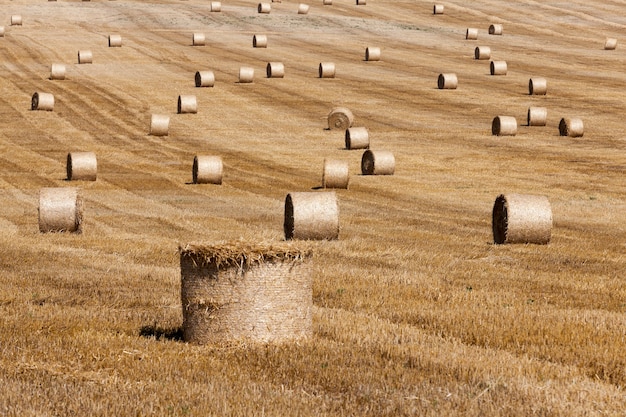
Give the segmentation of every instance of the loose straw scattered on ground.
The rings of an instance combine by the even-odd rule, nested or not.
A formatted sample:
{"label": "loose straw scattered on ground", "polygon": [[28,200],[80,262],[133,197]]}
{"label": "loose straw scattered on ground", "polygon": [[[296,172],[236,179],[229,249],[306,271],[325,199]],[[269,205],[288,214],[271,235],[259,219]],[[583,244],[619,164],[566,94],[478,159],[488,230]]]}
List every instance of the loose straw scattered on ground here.
{"label": "loose straw scattered on ground", "polygon": [[285,200],[284,221],[284,231],[286,240],[296,239],[307,240],[334,240],[338,239],[339,233],[339,209],[335,192],[294,192],[287,195]]}
{"label": "loose straw scattered on ground", "polygon": [[552,213],[550,203],[547,197],[543,196],[518,194],[502,194],[495,199],[492,215],[492,227],[494,243],[498,244],[513,243],[523,243],[546,244],[551,241],[552,219]]}

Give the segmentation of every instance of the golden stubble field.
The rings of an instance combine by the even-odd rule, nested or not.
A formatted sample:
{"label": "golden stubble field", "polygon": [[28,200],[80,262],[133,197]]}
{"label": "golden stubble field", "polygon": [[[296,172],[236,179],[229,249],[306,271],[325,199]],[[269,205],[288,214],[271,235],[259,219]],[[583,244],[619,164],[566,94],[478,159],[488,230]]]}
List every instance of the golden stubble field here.
{"label": "golden stubble field", "polygon": [[[494,1],[445,1],[445,15],[433,16],[431,2],[370,0],[364,7],[347,0],[311,3],[308,15],[297,15],[298,2],[273,3],[270,15],[258,15],[256,1],[222,1],[222,13],[209,13],[209,1],[82,1],[1,0],[0,24],[6,28],[0,47],[0,414],[10,416],[122,415],[623,415],[626,405],[626,286],[626,161],[624,39],[626,1],[510,2]],[[319,187],[324,157],[350,162],[351,189],[338,191],[341,229],[339,241],[314,243],[314,338],[294,344],[198,346],[182,343],[178,245],[234,240],[281,241],[285,194]],[[549,196],[555,224],[550,245],[492,245],[491,208],[499,193],[523,193]],[[36,221],[40,188],[79,186],[86,203],[83,235],[39,234]],[[368,127],[372,148],[395,152],[396,175],[382,177],[360,176],[361,151],[345,151],[343,132],[326,130],[326,114],[337,104],[351,108],[358,126]],[[98,157],[98,181],[71,183],[65,180],[65,158],[69,151],[94,151]],[[189,184],[195,154],[222,155],[225,167],[223,186]],[[490,76],[489,61],[473,60],[475,46],[490,46],[493,58],[508,62],[507,76]],[[516,116],[519,127],[516,137],[491,136],[491,120],[498,115]],[[584,138],[559,137],[558,124],[561,117],[580,117],[585,125]],[[147,135],[152,112],[171,115],[170,136]],[[35,91],[54,93],[54,112],[30,111],[30,98]],[[548,107],[547,127],[525,127],[527,108],[532,105]],[[175,114],[179,94],[196,94],[198,114]],[[547,96],[528,96],[527,83],[534,75],[548,79]],[[437,75],[455,71],[460,82],[457,90],[437,90]],[[213,69],[216,79],[214,88],[194,88],[194,73]],[[285,63],[285,79],[265,79],[265,65],[272,60]],[[336,79],[317,79],[317,65],[324,60],[337,64]],[[256,71],[254,84],[237,84],[239,66],[252,66]],[[48,80],[51,63],[66,63],[67,80]],[[364,62],[368,45],[382,48],[381,62]],[[77,65],[76,53],[86,48],[93,52],[93,65]],[[253,34],[268,34],[268,49],[251,48]],[[190,46],[194,31],[207,34],[205,47]],[[121,34],[123,48],[107,48],[109,34]],[[602,50],[606,36],[621,41],[615,51]],[[504,36],[487,35],[491,23],[503,23]],[[467,27],[479,28],[478,41],[464,40]],[[14,13],[23,16],[23,26],[8,25]]]}

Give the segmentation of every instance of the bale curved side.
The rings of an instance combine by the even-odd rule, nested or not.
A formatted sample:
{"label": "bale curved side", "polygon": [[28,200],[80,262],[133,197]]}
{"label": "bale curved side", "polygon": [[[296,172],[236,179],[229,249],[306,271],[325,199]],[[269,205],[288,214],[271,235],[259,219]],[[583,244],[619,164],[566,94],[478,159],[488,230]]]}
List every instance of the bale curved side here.
{"label": "bale curved side", "polygon": [[515,117],[509,116],[496,116],[492,122],[492,134],[499,136],[515,136],[517,132],[517,121]]}
{"label": "bale curved side", "polygon": [[365,60],[368,61],[380,61],[381,55],[381,51],[379,47],[367,47],[365,53]]}
{"label": "bale curved side", "polygon": [[55,102],[54,96],[50,93],[35,92],[31,99],[31,110],[53,111]]}
{"label": "bale curved side", "polygon": [[83,201],[77,188],[42,188],[40,191],[38,220],[40,232],[44,233],[51,232],[59,232],[82,233],[83,215]]}
{"label": "bale curved side", "polygon": [[51,66],[49,79],[52,80],[64,80],[66,77],[66,68],[64,64],[54,63]]}
{"label": "bale curved side", "polygon": [[360,149],[368,149],[370,145],[369,137],[369,133],[366,127],[352,127],[345,130],[345,148],[349,150]]}
{"label": "bale curved side", "polygon": [[67,170],[67,180],[71,181],[75,180],[92,181],[96,181],[97,177],[97,160],[95,152],[73,152],[67,154],[66,172]]}
{"label": "bale curved side", "polygon": [[336,73],[336,71],[335,64],[331,62],[321,62],[318,68],[318,72],[319,78],[334,78]]}
{"label": "bale curved side", "polygon": [[284,232],[286,240],[296,239],[307,240],[334,240],[338,239],[339,233],[339,209],[335,192],[294,192],[287,195],[285,200],[284,221]]}
{"label": "bale curved side", "polygon": [[458,86],[458,79],[456,74],[454,73],[443,73],[438,75],[438,88],[441,89],[456,89]]}
{"label": "bale curved side", "polygon": [[523,243],[546,244],[550,242],[552,225],[552,212],[548,198],[543,196],[516,194],[502,194],[496,198],[492,213],[492,230],[495,244],[516,243]]}
{"label": "bale curved side", "polygon": [[197,71],[195,75],[195,87],[214,87],[215,77],[213,71]]}
{"label": "bale curved side", "polygon": [[193,184],[212,184],[221,185],[223,177],[223,165],[222,158],[219,156],[198,155],[194,157],[192,172]]}
{"label": "bale curved side", "polygon": [[363,175],[393,175],[395,171],[395,158],[393,153],[389,151],[384,151],[376,150],[378,151],[366,150],[362,156],[361,165],[361,170]]}
{"label": "bale curved side", "polygon": [[491,58],[491,51],[490,47],[486,46],[477,46],[474,51],[474,56],[476,60],[486,60]]}
{"label": "bale curved side", "polygon": [[542,77],[533,77],[529,79],[529,95],[547,95],[547,80]]}
{"label": "bale curved side", "polygon": [[547,122],[547,108],[543,107],[529,107],[527,115],[527,122],[528,126],[545,126]]}
{"label": "bale curved side", "polygon": [[584,125],[582,120],[578,118],[561,118],[559,125],[559,131],[561,136],[578,137],[582,137],[584,133]]}
{"label": "bale curved side", "polygon": [[322,179],[322,188],[332,188],[347,189],[349,184],[349,167],[347,162],[330,159],[325,159],[324,163]]}
{"label": "bale curved side", "polygon": [[169,133],[169,129],[170,117],[166,115],[153,114],[151,117],[150,134],[154,136],[167,136]]}
{"label": "bale curved side", "polygon": [[193,114],[197,113],[197,100],[195,95],[179,95],[178,99],[177,108],[177,114]]}

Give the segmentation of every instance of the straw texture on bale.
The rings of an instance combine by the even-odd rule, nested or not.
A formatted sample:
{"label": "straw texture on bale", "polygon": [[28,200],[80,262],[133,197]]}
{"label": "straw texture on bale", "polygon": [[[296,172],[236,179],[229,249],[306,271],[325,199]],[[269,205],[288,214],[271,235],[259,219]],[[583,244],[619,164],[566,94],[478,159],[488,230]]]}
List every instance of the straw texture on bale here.
{"label": "straw texture on bale", "polygon": [[169,129],[170,117],[166,115],[152,114],[151,119],[150,134],[154,136],[167,136],[169,133]]}
{"label": "straw texture on bale", "polygon": [[491,75],[506,75],[507,73],[508,68],[507,63],[506,61],[491,61],[490,64],[490,71]]}
{"label": "straw texture on bale", "polygon": [[501,24],[492,24],[489,26],[488,33],[491,35],[502,35],[503,31],[503,25]]}
{"label": "straw texture on bale", "polygon": [[45,93],[35,92],[32,97],[31,102],[31,110],[36,110],[53,111],[55,102],[54,96],[49,93]]}
{"label": "straw texture on bale", "polygon": [[21,15],[12,15],[11,18],[11,25],[14,26],[21,26],[22,24],[22,19]]}
{"label": "straw texture on bale", "polygon": [[283,78],[285,74],[284,66],[283,63],[279,62],[269,62],[266,67],[266,70],[267,78]]}
{"label": "straw texture on bale", "polygon": [[368,130],[364,127],[352,127],[345,130],[345,148],[349,150],[358,149],[368,149],[370,145],[369,139],[369,135]]}
{"label": "straw texture on bale", "polygon": [[4,37],[5,33],[5,28],[4,26],[0,26],[0,37]]}
{"label": "straw texture on bale", "polygon": [[529,83],[528,85],[529,91],[529,95],[546,95],[547,91],[547,79],[540,77],[534,77],[529,79]]}
{"label": "straw texture on bale", "polygon": [[322,188],[330,188],[347,189],[349,184],[349,167],[347,162],[330,159],[325,159],[324,163],[322,179]]}
{"label": "straw texture on bale", "polygon": [[559,125],[559,131],[561,136],[578,137],[582,137],[584,133],[584,125],[582,120],[578,118],[561,118]]}
{"label": "straw texture on bale", "polygon": [[89,64],[93,63],[93,55],[91,51],[89,50],[84,50],[82,51],[78,51],[78,63],[81,64]]}
{"label": "straw texture on bale", "polygon": [[546,244],[550,242],[552,226],[552,213],[550,203],[547,197],[543,196],[518,194],[502,194],[497,197],[492,211],[492,225],[494,244],[520,243]]}
{"label": "straw texture on bale", "polygon": [[443,73],[438,75],[438,88],[441,89],[456,89],[458,86],[458,79],[456,74],[452,73]]}
{"label": "straw texture on bale", "polygon": [[477,40],[478,38],[478,29],[474,28],[467,28],[466,33],[466,40]]}
{"label": "straw texture on bale", "polygon": [[343,107],[336,107],[331,110],[327,117],[328,127],[330,129],[340,129],[345,130],[349,128],[353,125],[354,121],[354,116],[352,112],[347,108]]}
{"label": "straw texture on bale", "polygon": [[334,4],[332,2],[332,0],[323,0],[323,5],[330,5]]}
{"label": "straw texture on bale", "polygon": [[435,15],[439,15],[444,14],[444,5],[439,4],[435,4],[433,7],[433,14]]}
{"label": "straw texture on bale", "polygon": [[271,10],[271,3],[259,3],[257,7],[257,9],[258,13],[269,14]]}
{"label": "straw texture on bale", "polygon": [[490,47],[486,46],[477,46],[474,51],[474,56],[476,60],[486,60],[491,58],[491,51]]}
{"label": "straw texture on bale", "polygon": [[195,75],[195,86],[198,87],[214,87],[215,77],[213,71],[198,71]]}
{"label": "straw texture on bale", "polygon": [[379,47],[367,47],[365,53],[365,60],[368,61],[380,61],[381,55],[381,51]]}
{"label": "straw texture on bale", "polygon": [[66,68],[64,64],[53,63],[51,66],[49,79],[52,80],[64,80],[66,76]]}
{"label": "straw texture on bale", "polygon": [[198,155],[194,157],[192,172],[193,184],[216,184],[218,185],[222,184],[223,172],[223,165],[222,158],[218,156]]}
{"label": "straw texture on bale", "polygon": [[254,69],[250,67],[241,67],[239,71],[239,83],[252,83],[254,79]]}
{"label": "straw texture on bale", "polygon": [[210,11],[213,12],[221,12],[221,2],[217,1],[212,1],[210,4]]}
{"label": "straw texture on bale", "polygon": [[360,5],[366,5],[366,0],[356,0],[356,4],[357,6]]}
{"label": "straw texture on bale", "polygon": [[292,242],[255,245],[237,242],[207,246],[189,245],[179,248],[181,271],[181,296],[183,319],[183,337],[185,341],[197,344],[227,344],[235,342],[289,342],[312,337],[312,270],[311,265],[312,253],[310,249],[298,247]]}
{"label": "straw texture on bale", "polygon": [[195,95],[179,95],[178,99],[177,110],[178,114],[187,114],[189,113],[193,114],[197,113],[197,100]]}
{"label": "straw texture on bale", "polygon": [[192,38],[192,45],[195,46],[204,46],[206,42],[206,38],[204,33],[193,33]]}
{"label": "straw texture on bale", "polygon": [[308,14],[309,10],[309,5],[301,3],[298,7],[298,14]]}
{"label": "straw texture on bale", "polygon": [[44,233],[51,232],[59,232],[82,233],[83,213],[83,200],[76,188],[42,188],[40,191],[38,220],[40,232]]}
{"label": "straw texture on bale", "polygon": [[73,152],[67,154],[67,165],[66,163],[67,179],[70,181],[76,180],[89,181],[96,181],[97,177],[97,160],[95,152]]}
{"label": "straw texture on bale", "polygon": [[334,78],[336,73],[335,64],[331,62],[321,62],[319,65],[318,70],[319,78]]}
{"label": "straw texture on bale", "polygon": [[285,201],[284,220],[284,232],[286,240],[296,239],[309,240],[334,240],[338,239],[339,233],[339,209],[337,199],[335,192],[295,192],[287,194]]}
{"label": "straw texture on bale", "polygon": [[267,36],[265,35],[254,35],[253,38],[253,47],[258,48],[266,48],[267,46]]}
{"label": "straw texture on bale", "polygon": [[547,108],[543,107],[529,107],[527,115],[527,122],[528,126],[545,126],[547,122]]}
{"label": "straw texture on bale", "polygon": [[376,150],[378,151],[367,150],[362,154],[361,167],[362,175],[393,175],[395,171],[395,158],[393,153],[389,151],[384,151]]}
{"label": "straw texture on bale", "polygon": [[509,116],[496,116],[492,122],[492,134],[499,136],[515,136],[517,133],[517,121],[515,117]]}
{"label": "straw texture on bale", "polygon": [[606,38],[604,46],[605,51],[606,50],[615,50],[618,42],[616,38]]}
{"label": "straw texture on bale", "polygon": [[122,39],[121,35],[115,34],[111,35],[109,35],[108,42],[108,46],[111,47],[121,47],[122,45]]}

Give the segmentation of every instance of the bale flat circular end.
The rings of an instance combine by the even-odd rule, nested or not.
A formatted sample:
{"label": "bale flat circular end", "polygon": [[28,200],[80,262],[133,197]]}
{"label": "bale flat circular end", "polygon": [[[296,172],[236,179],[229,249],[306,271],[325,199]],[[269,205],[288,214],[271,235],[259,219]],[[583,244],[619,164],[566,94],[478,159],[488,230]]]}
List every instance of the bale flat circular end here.
{"label": "bale flat circular end", "polygon": [[516,194],[502,195],[497,196],[492,213],[492,230],[495,244],[523,243],[546,244],[550,242],[552,225],[552,212],[548,198],[543,196]]}
{"label": "bale flat circular end", "polygon": [[368,61],[380,61],[381,55],[381,51],[379,47],[367,47],[365,53],[365,60]]}
{"label": "bale flat circular end", "polygon": [[55,63],[51,65],[49,80],[64,80],[66,76],[66,68],[64,64],[61,64]]}
{"label": "bale flat circular end", "polygon": [[528,84],[529,91],[529,95],[546,95],[547,91],[547,79],[540,77],[534,77],[529,79],[529,86]]}
{"label": "bale flat circular end", "polygon": [[335,192],[294,192],[287,195],[285,200],[284,221],[284,231],[286,240],[296,239],[307,240],[334,240],[338,239],[339,233],[339,209]]}
{"label": "bale flat circular end", "polygon": [[506,75],[508,70],[507,62],[505,61],[491,61],[490,64],[490,71],[491,75]]}
{"label": "bale flat circular end", "polygon": [[300,14],[308,14],[309,10],[309,5],[300,3],[302,4],[299,4],[297,13]]}
{"label": "bale flat circular end", "polygon": [[76,180],[89,181],[96,181],[97,177],[97,160],[95,152],[73,152],[67,154],[67,163],[66,167],[67,175],[67,180],[72,181]]}
{"label": "bale flat circular end", "polygon": [[111,47],[121,47],[122,45],[122,39],[121,35],[115,34],[111,35],[109,35],[108,42],[108,46]]}
{"label": "bale flat circular end", "polygon": [[195,95],[179,95],[178,99],[177,110],[178,114],[193,114],[197,113],[197,100]]}
{"label": "bale flat circular end", "polygon": [[93,61],[93,55],[91,51],[89,50],[84,50],[82,51],[78,51],[78,63],[81,64],[91,64]]}
{"label": "bale flat circular end", "polygon": [[604,46],[605,51],[606,50],[615,50],[618,42],[616,38],[606,38]]}
{"label": "bale flat circular end", "polygon": [[150,134],[154,136],[167,136],[169,133],[169,129],[170,117],[166,115],[152,114],[151,119]]}
{"label": "bale flat circular end", "polygon": [[195,46],[205,46],[206,40],[205,34],[203,33],[194,33],[192,36],[192,45]]}
{"label": "bale flat circular end", "polygon": [[362,154],[361,167],[362,175],[393,175],[395,171],[395,158],[392,152],[388,151],[379,151],[367,150]]}
{"label": "bale flat circular end", "polygon": [[22,24],[22,16],[20,15],[12,15],[11,18],[11,25],[14,26],[21,26]]}
{"label": "bale flat circular end", "polygon": [[331,62],[321,62],[319,65],[318,70],[319,78],[334,78],[336,73],[335,64]]}
{"label": "bale flat circular end", "polygon": [[31,99],[31,110],[53,111],[55,102],[54,96],[52,94],[48,93],[35,92]]}
{"label": "bale flat circular end", "polygon": [[489,26],[488,33],[491,35],[502,35],[503,31],[503,25],[501,24],[492,24]]}
{"label": "bale flat circular end", "polygon": [[433,14],[436,15],[440,15],[444,14],[444,5],[439,4],[435,4],[433,7]]}
{"label": "bale flat circular end", "polygon": [[252,83],[254,79],[254,69],[250,67],[241,67],[239,71],[239,83]]}
{"label": "bale flat circular end", "polygon": [[584,125],[582,120],[578,118],[561,118],[559,125],[559,131],[561,136],[576,137],[582,137],[584,133]]}
{"label": "bale flat circular end", "polygon": [[253,47],[258,48],[266,48],[267,46],[267,36],[265,35],[254,35],[253,38]]}
{"label": "bale flat circular end", "polygon": [[41,233],[54,232],[59,232],[82,233],[83,215],[83,201],[76,188],[43,188],[40,190],[39,203],[39,229]]}
{"label": "bale flat circular end", "polygon": [[223,165],[222,158],[218,156],[198,155],[194,157],[192,172],[193,184],[212,184],[221,185],[223,176]]}
{"label": "bale flat circular end", "polygon": [[474,52],[474,56],[476,60],[486,60],[491,58],[491,51],[490,47],[486,46],[479,46],[475,48]]}
{"label": "bale flat circular end", "polygon": [[360,149],[368,149],[370,145],[368,129],[364,127],[352,127],[345,130],[345,148],[349,150]]}
{"label": "bale flat circular end", "polygon": [[270,13],[271,9],[271,3],[259,3],[257,7],[258,14],[259,13],[266,14]]}
{"label": "bale flat circular end", "polygon": [[478,29],[474,28],[467,28],[466,33],[466,40],[477,40],[478,38]]}
{"label": "bale flat circular end", "polygon": [[456,89],[458,86],[458,79],[456,74],[452,73],[443,73],[438,75],[438,88],[441,89]]}
{"label": "bale flat circular end", "polygon": [[212,1],[210,4],[210,11],[213,12],[221,12],[221,2],[217,1]]}
{"label": "bale flat circular end", "polygon": [[527,122],[528,126],[545,126],[547,122],[547,109],[544,107],[529,107],[527,115]]}
{"label": "bale flat circular end", "polygon": [[269,62],[266,67],[266,72],[267,78],[283,78],[285,74],[284,66],[283,63],[279,62]]}
{"label": "bale flat circular end", "polygon": [[195,75],[195,86],[198,87],[214,87],[215,77],[213,71],[198,71]]}
{"label": "bale flat circular end", "polygon": [[354,116],[352,112],[347,108],[343,107],[336,107],[331,110],[327,117],[328,127],[330,129],[338,129],[345,130],[349,128],[353,125],[354,121]]}
{"label": "bale flat circular end", "polygon": [[325,159],[324,163],[322,179],[322,188],[330,188],[347,189],[349,184],[349,167],[347,162],[329,159]]}
{"label": "bale flat circular end", "polygon": [[496,116],[492,122],[492,134],[498,136],[515,136],[517,132],[517,122],[515,117],[509,116]]}

